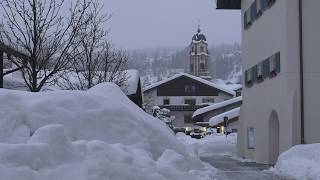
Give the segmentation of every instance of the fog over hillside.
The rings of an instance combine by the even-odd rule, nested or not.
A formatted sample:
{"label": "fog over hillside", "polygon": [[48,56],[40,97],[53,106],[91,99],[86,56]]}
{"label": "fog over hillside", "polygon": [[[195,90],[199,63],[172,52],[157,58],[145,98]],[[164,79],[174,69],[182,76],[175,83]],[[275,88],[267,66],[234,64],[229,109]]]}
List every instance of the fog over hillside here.
{"label": "fog over hillside", "polygon": [[[158,48],[142,49],[129,51],[129,55],[128,68],[133,68],[139,70],[143,78],[143,84],[146,85],[156,82],[180,72],[189,72],[189,47],[182,48],[176,47],[172,47],[170,48]],[[209,67],[211,75],[214,79],[220,79],[228,81],[235,83],[240,83],[241,79],[242,70],[241,55],[241,48],[239,44],[229,45],[223,44],[225,45],[213,46],[209,47],[210,59],[210,65]]]}

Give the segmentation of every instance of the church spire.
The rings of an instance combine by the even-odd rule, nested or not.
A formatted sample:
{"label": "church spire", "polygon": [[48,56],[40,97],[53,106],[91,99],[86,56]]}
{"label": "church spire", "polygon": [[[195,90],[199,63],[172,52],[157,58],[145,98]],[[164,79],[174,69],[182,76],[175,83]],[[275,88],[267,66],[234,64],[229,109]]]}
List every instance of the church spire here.
{"label": "church spire", "polygon": [[200,33],[201,32],[200,25],[200,20],[198,20],[198,28],[197,32]]}

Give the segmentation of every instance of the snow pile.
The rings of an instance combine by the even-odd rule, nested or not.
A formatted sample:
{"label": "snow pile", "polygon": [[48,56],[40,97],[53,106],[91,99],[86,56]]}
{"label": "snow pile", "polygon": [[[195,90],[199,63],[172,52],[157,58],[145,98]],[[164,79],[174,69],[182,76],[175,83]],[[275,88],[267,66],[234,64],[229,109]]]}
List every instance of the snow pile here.
{"label": "snow pile", "polygon": [[190,152],[194,152],[199,155],[198,156],[202,157],[206,157],[216,155],[226,155],[235,156],[236,154],[237,134],[230,134],[226,137],[225,135],[216,133],[205,137],[201,139],[195,139],[188,136],[183,133],[178,133],[176,136],[179,140],[187,146]]}
{"label": "snow pile", "polygon": [[319,180],[320,178],[320,144],[312,144],[308,145],[298,145],[283,153],[280,156],[274,170],[282,174],[301,180]]}
{"label": "snow pile", "polygon": [[127,81],[126,84],[127,84],[126,91],[123,91],[128,95],[136,94],[138,89],[140,78],[139,72],[138,70],[130,69],[132,70],[127,70],[126,73],[127,78],[126,81]]}
{"label": "snow pile", "polygon": [[200,161],[198,157],[186,150],[185,146],[178,141],[164,123],[148,115],[128,99],[116,85],[105,82],[87,91],[61,91],[34,93],[8,90],[0,90],[0,102],[7,102],[0,105],[0,179],[29,180],[69,180],[73,179],[82,180],[124,180],[128,179],[132,180],[201,179],[212,179],[216,170],[212,167]]}

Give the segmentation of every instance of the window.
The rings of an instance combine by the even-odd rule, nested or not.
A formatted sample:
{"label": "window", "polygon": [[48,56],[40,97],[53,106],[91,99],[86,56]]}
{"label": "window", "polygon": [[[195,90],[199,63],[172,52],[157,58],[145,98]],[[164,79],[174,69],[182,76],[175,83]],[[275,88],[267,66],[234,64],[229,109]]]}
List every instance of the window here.
{"label": "window", "polygon": [[280,52],[277,53],[270,58],[270,76],[271,78],[275,76],[279,73],[280,73]]}
{"label": "window", "polygon": [[247,28],[252,25],[252,20],[251,16],[250,9],[248,9],[245,14],[246,16],[247,23],[246,26]]}
{"label": "window", "polygon": [[252,127],[251,127],[247,129],[247,141],[248,149],[255,149],[255,129]]}
{"label": "window", "polygon": [[163,105],[170,105],[170,99],[163,99]]}
{"label": "window", "polygon": [[192,116],[190,115],[184,115],[184,122],[185,124],[189,124],[193,123]]}
{"label": "window", "polygon": [[200,68],[201,70],[205,70],[205,66],[204,63],[200,63]]}
{"label": "window", "polygon": [[202,45],[200,48],[200,52],[204,52],[204,47]]}
{"label": "window", "polygon": [[194,52],[194,46],[192,46],[192,52]]}
{"label": "window", "polygon": [[245,81],[247,86],[253,85],[252,84],[252,74],[251,69],[250,69],[246,71],[245,74]]}
{"label": "window", "polygon": [[265,59],[267,60],[263,61],[263,78],[266,79],[269,77],[270,68],[270,64],[269,59]]}
{"label": "window", "polygon": [[194,99],[185,99],[184,102],[184,104],[192,105],[196,105],[196,100]]}
{"label": "window", "polygon": [[258,82],[264,81],[263,80],[263,64],[261,63],[257,65],[257,78]]}
{"label": "window", "polygon": [[269,7],[268,2],[268,0],[260,0],[261,8],[262,10],[263,8],[263,12],[265,10]]}
{"label": "window", "polygon": [[196,92],[196,87],[191,85],[186,85],[185,88],[185,92],[188,93],[192,93]]}
{"label": "window", "polygon": [[256,19],[260,17],[266,9],[271,7],[276,1],[277,0],[255,0],[247,10],[245,11],[244,16],[244,29],[248,29]]}
{"label": "window", "polygon": [[276,1],[277,0],[268,0],[268,4],[270,8]]}
{"label": "window", "polygon": [[201,101],[204,103],[214,103],[215,101],[215,99],[213,98],[205,98]]}

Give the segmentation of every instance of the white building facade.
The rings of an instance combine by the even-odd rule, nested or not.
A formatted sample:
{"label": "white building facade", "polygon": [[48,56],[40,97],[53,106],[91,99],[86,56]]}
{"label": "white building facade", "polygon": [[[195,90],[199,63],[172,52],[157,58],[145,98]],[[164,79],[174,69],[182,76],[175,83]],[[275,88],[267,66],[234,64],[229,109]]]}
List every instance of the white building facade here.
{"label": "white building facade", "polygon": [[[240,118],[240,129],[238,137],[238,151],[240,156],[253,159],[260,163],[273,164],[275,163],[280,153],[285,151],[297,144],[304,143],[320,143],[319,120],[320,112],[317,108],[320,101],[320,72],[319,68],[320,37],[318,34],[320,31],[320,24],[318,10],[320,7],[320,1],[315,0],[239,0],[236,2],[241,4],[242,24],[242,39],[244,76],[243,99]],[[236,9],[234,5],[229,4],[220,0],[217,4],[219,9]]]}

